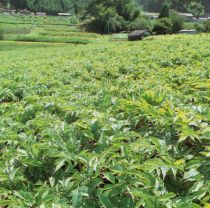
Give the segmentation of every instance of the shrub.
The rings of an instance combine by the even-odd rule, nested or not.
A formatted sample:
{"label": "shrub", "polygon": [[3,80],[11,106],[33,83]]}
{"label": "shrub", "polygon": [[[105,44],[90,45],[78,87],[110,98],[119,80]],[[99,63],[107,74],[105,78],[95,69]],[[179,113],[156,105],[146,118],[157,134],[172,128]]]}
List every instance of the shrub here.
{"label": "shrub", "polygon": [[172,32],[172,21],[168,18],[164,18],[157,20],[155,24],[154,23],[153,32],[156,33],[157,35],[166,34],[171,34]]}
{"label": "shrub", "polygon": [[191,30],[189,29],[195,29],[195,23],[189,22],[184,22],[183,27],[183,28]]}
{"label": "shrub", "polygon": [[140,18],[140,17],[134,20],[134,21],[129,24],[129,26],[128,30],[133,30],[140,29],[138,30],[145,29],[151,30],[152,29],[152,25],[151,21],[144,18]]}
{"label": "shrub", "polygon": [[172,33],[177,33],[181,30],[183,29],[184,21],[184,19],[179,15],[175,12],[171,12],[170,15],[170,19],[172,23]]}
{"label": "shrub", "polygon": [[90,22],[85,26],[87,31],[102,33],[109,33],[118,32],[126,29],[126,21],[120,16],[111,8],[109,8],[101,14],[100,18],[96,18],[96,19]]}
{"label": "shrub", "polygon": [[199,33],[205,32],[205,28],[204,24],[200,23],[196,23],[194,26],[194,27],[197,31]]}
{"label": "shrub", "polygon": [[139,10],[135,10],[133,13],[133,20],[134,20],[140,16],[140,11]]}
{"label": "shrub", "polygon": [[205,32],[209,33],[210,31],[210,20],[207,20],[204,24],[204,32]]}
{"label": "shrub", "polygon": [[167,3],[163,3],[161,7],[161,12],[160,10],[159,18],[168,18],[169,16],[170,11],[169,10],[169,5]]}
{"label": "shrub", "polygon": [[3,38],[3,30],[0,24],[0,40],[4,39]]}
{"label": "shrub", "polygon": [[87,9],[87,14],[93,17],[93,21],[89,23],[90,25],[91,26],[87,25],[86,29],[89,30],[89,29],[96,32],[105,33],[109,33],[118,32],[127,29],[130,22],[134,21],[140,14],[140,12],[137,4],[133,3],[133,0],[120,1],[106,0],[107,1],[101,0],[92,0]]}
{"label": "shrub", "polygon": [[104,15],[102,19],[104,20],[105,30],[104,32],[106,33],[107,30],[108,33],[113,32],[117,32],[121,30],[124,30],[125,26],[125,20],[119,15],[111,8],[110,8],[105,11],[107,12],[104,12]]}
{"label": "shrub", "polygon": [[201,2],[197,1],[191,1],[189,7],[188,6],[188,11],[192,13],[194,16],[198,18],[199,17],[203,15],[204,15],[205,11],[204,13],[204,7]]}

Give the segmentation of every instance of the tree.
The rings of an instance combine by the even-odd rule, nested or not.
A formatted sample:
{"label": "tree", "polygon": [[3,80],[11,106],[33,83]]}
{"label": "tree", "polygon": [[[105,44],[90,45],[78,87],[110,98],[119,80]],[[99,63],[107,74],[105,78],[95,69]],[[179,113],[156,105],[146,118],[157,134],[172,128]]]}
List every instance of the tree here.
{"label": "tree", "polygon": [[178,12],[173,11],[171,12],[170,13],[170,19],[172,23],[172,33],[177,33],[181,30],[183,29],[184,21],[184,19],[178,14],[176,13]]}
{"label": "tree", "polygon": [[165,3],[163,2],[167,2],[170,6],[170,8],[176,10],[176,11],[185,12],[191,12],[189,9],[189,8],[193,1],[194,2],[197,4],[199,4],[204,8],[205,12],[209,12],[210,10],[210,1],[208,0],[137,0],[139,4],[140,4],[144,7],[145,11],[148,11],[157,12],[161,10],[161,6],[159,6]]}
{"label": "tree", "polygon": [[76,15],[77,16],[84,10],[87,5],[88,0],[84,1],[86,0],[44,0],[46,1],[40,0],[26,0],[27,2],[27,6],[33,11],[41,11],[46,12],[49,14],[56,14],[60,12],[63,12],[70,11]]}
{"label": "tree", "polygon": [[190,4],[188,9],[194,16],[198,18],[198,17],[203,15],[204,13],[204,7],[201,2],[194,1],[193,0]]}
{"label": "tree", "polygon": [[81,0],[66,0],[69,1],[70,9],[71,10],[73,11],[77,18],[80,14],[81,15],[85,13],[84,12],[86,9],[90,1],[91,0],[85,0],[87,1]]}
{"label": "tree", "polygon": [[159,19],[162,18],[168,18],[169,16],[169,5],[167,3],[163,3],[165,4],[162,4],[161,10],[159,15]]}
{"label": "tree", "polygon": [[114,32],[127,29],[127,25],[131,22],[135,20],[140,14],[138,5],[136,4],[134,0],[114,0],[116,1],[110,0],[91,0],[90,4],[88,5],[87,12],[88,15],[94,18],[94,19],[91,23],[91,29],[96,30],[103,33]]}
{"label": "tree", "polygon": [[160,18],[162,19],[158,19],[154,25],[153,29],[153,33],[154,32],[158,35],[167,34],[171,34],[172,32],[172,21],[168,18]]}
{"label": "tree", "polygon": [[143,30],[147,29],[148,30],[152,30],[152,22],[149,20],[142,17],[139,17],[137,18],[129,24],[129,29],[130,31],[135,30]]}
{"label": "tree", "polygon": [[143,6],[145,11],[157,12],[160,11],[161,7],[161,6],[164,2],[164,0],[138,0],[139,4]]}
{"label": "tree", "polygon": [[[29,8],[33,11],[38,11],[47,12],[49,14],[56,14],[60,12],[64,11],[66,10],[62,7],[64,7],[64,3],[63,5],[62,2],[64,0],[44,0],[46,1],[40,0],[27,0],[27,4]],[[65,8],[67,5],[68,4],[65,4]]]}
{"label": "tree", "polygon": [[10,2],[11,6],[15,7],[17,9],[24,9],[28,7],[27,5],[27,1],[25,0],[10,0]]}

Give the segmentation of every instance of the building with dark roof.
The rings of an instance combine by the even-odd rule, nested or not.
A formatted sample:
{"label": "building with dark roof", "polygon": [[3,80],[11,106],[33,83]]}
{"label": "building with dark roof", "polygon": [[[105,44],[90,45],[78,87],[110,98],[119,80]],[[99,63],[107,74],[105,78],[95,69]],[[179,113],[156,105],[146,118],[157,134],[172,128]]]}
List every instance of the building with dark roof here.
{"label": "building with dark roof", "polygon": [[149,36],[152,35],[152,34],[153,33],[148,30],[134,30],[136,31],[132,31],[128,36],[128,40],[131,41],[140,40],[144,39],[144,38]]}

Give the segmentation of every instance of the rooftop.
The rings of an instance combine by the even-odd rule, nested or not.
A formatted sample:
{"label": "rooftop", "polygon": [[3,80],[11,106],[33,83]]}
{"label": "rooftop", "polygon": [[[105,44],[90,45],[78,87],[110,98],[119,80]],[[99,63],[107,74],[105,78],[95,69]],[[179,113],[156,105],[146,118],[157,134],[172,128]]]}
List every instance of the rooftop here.
{"label": "rooftop", "polygon": [[132,31],[129,35],[132,35],[130,36],[135,35],[139,35],[143,34],[149,30],[136,30]]}

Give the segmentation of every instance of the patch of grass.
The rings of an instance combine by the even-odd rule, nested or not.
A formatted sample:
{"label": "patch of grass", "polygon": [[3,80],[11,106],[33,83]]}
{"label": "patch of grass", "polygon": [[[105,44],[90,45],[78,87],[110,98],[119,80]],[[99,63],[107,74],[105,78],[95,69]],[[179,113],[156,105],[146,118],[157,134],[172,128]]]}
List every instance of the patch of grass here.
{"label": "patch of grass", "polygon": [[[66,25],[55,25],[41,24],[37,24],[34,22],[30,24],[28,20],[28,19],[33,18],[29,16],[22,17],[24,16],[6,16],[7,20],[11,22],[14,17],[17,20],[21,19],[26,24],[20,24],[2,23],[3,37],[1,37],[5,40],[23,41],[42,42],[69,43],[82,44],[86,44],[90,42],[94,42],[97,39],[101,36],[93,33],[85,33],[80,30],[74,25],[70,26]],[[42,19],[43,18],[49,23],[53,17],[47,17],[49,16],[45,17],[40,18]],[[58,17],[55,17],[55,21],[56,19]],[[63,18],[65,17],[61,17],[59,18]],[[38,18],[40,21],[39,17]]]}
{"label": "patch of grass", "polygon": [[78,22],[77,21],[75,17],[68,17],[50,16],[45,16],[47,17],[40,16],[22,15],[17,14],[11,15],[4,15],[0,14],[0,21],[1,23],[14,24],[28,24],[45,25],[74,25]]}
{"label": "patch of grass", "polygon": [[31,25],[21,24],[13,25],[15,24],[1,24],[1,27],[4,34],[26,34],[30,33],[32,27]]}
{"label": "patch of grass", "polygon": [[63,44],[61,43],[57,44],[52,43],[38,42],[22,42],[6,41],[1,41],[0,46],[1,46],[0,49],[1,52],[6,52],[10,53],[16,51],[28,50],[37,49],[35,50],[45,48],[60,47],[60,44],[62,44],[62,48],[63,46]]}
{"label": "patch of grass", "polygon": [[28,42],[43,42],[60,43],[67,43],[84,44],[88,44],[90,41],[86,39],[78,38],[67,37],[59,36],[53,36],[51,37],[47,36],[35,35],[31,34],[33,35],[7,35],[6,39],[5,40],[21,41]]}
{"label": "patch of grass", "polygon": [[43,31],[37,32],[42,36],[57,36],[72,37],[81,37],[92,38],[96,38],[100,36],[94,33],[90,33],[74,32],[67,32],[60,30],[62,31],[45,31],[41,32]]}
{"label": "patch of grass", "polygon": [[113,39],[111,40],[128,40],[128,34],[124,33],[121,33],[117,34],[113,34],[111,38]]}

